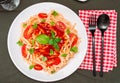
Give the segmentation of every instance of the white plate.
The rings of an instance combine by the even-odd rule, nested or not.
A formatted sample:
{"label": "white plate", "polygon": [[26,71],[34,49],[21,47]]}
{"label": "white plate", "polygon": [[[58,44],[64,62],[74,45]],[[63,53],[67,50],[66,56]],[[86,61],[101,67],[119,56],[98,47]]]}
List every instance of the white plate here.
{"label": "white plate", "polygon": [[[44,3],[39,3],[31,6],[22,11],[15,19],[12,24],[9,31],[8,36],[8,40],[7,42],[8,46],[8,50],[11,58],[13,62],[18,69],[19,70],[25,75],[35,80],[47,82],[51,82],[55,81],[60,80],[70,75],[76,71],[81,63],[82,63],[83,60],[87,49],[87,36],[85,28],[82,22],[78,16],[70,9],[69,8],[57,3],[47,2],[42,2]],[[76,54],[74,58],[70,60],[70,61],[66,66],[56,73],[52,75],[49,75],[43,71],[41,71],[29,70],[28,65],[23,59],[22,57],[20,48],[16,43],[19,39],[21,30],[20,27],[22,22],[26,21],[30,16],[37,14],[40,12],[48,12],[54,9],[57,10],[59,12],[64,15],[64,17],[72,23],[76,23],[76,28],[78,32],[80,39],[81,37],[81,42],[79,46],[79,53]]]}

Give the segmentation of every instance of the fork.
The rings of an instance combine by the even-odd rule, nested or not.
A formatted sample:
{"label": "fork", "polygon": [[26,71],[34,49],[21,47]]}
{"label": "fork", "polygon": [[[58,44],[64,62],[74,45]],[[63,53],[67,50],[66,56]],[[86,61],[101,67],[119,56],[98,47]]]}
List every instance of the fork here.
{"label": "fork", "polygon": [[95,54],[95,40],[94,33],[96,29],[96,15],[91,15],[89,18],[89,31],[91,32],[92,36],[92,52],[93,58],[92,56],[93,60],[93,76],[96,76],[96,67]]}

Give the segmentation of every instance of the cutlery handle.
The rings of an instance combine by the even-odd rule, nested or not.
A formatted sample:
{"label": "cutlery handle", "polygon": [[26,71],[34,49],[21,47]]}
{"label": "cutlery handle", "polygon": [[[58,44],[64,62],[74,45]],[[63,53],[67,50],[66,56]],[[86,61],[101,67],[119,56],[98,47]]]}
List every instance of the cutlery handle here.
{"label": "cutlery handle", "polygon": [[104,35],[102,36],[102,40],[101,53],[101,61],[100,66],[101,64],[100,69],[100,74],[99,72],[100,77],[103,77],[103,63],[104,51]]}
{"label": "cutlery handle", "polygon": [[92,56],[93,60],[93,76],[96,76],[96,67],[95,54],[95,37],[93,35],[92,40],[92,52],[93,58]]}

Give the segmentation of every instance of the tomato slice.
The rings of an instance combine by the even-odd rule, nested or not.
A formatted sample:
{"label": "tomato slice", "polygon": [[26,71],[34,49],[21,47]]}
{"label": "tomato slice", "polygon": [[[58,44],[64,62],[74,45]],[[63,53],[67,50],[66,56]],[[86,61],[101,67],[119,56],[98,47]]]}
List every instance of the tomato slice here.
{"label": "tomato slice", "polygon": [[63,22],[59,21],[57,21],[55,25],[55,26],[59,31],[64,32],[66,28],[66,26]]}
{"label": "tomato slice", "polygon": [[78,36],[76,34],[72,33],[69,34],[70,40],[73,40],[72,45],[73,47],[77,42],[78,40]]}
{"label": "tomato slice", "polygon": [[47,66],[51,66],[54,65],[55,60],[53,59],[48,59],[46,62]]}
{"label": "tomato slice", "polygon": [[59,57],[54,57],[56,58],[48,59],[46,62],[48,66],[50,66],[57,65],[61,63],[61,61]]}
{"label": "tomato slice", "polygon": [[28,26],[25,30],[23,34],[24,38],[28,39],[32,37],[33,30],[32,26]]}
{"label": "tomato slice", "polygon": [[22,53],[22,55],[25,59],[27,57],[26,48],[26,44],[24,44],[21,49]]}
{"label": "tomato slice", "polygon": [[61,61],[59,57],[54,58],[55,62],[54,61],[54,65],[57,65],[61,63]]}
{"label": "tomato slice", "polygon": [[49,16],[45,13],[40,13],[37,15],[41,18],[47,18]]}
{"label": "tomato slice", "polygon": [[43,68],[40,64],[36,64],[34,67],[35,70],[42,70]]}

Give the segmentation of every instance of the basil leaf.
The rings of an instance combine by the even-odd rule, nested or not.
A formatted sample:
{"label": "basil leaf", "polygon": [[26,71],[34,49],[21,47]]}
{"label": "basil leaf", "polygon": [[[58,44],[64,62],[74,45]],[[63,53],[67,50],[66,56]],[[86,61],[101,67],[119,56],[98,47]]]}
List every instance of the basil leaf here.
{"label": "basil leaf", "polygon": [[59,38],[55,38],[55,42],[57,42],[57,43],[61,41],[61,39]]}
{"label": "basil leaf", "polygon": [[78,52],[78,47],[71,47],[70,51],[73,52]]}
{"label": "basil leaf", "polygon": [[30,48],[32,49],[29,49],[29,53],[32,54],[34,53],[34,48]]}
{"label": "basil leaf", "polygon": [[47,57],[43,56],[42,59],[42,61],[45,61],[43,62],[47,61]]}
{"label": "basil leaf", "polygon": [[52,38],[55,38],[55,34],[54,31],[51,31],[51,34]]}
{"label": "basil leaf", "polygon": [[50,55],[53,55],[54,53],[54,52],[51,48],[50,50]]}
{"label": "basil leaf", "polygon": [[54,41],[54,45],[53,45],[55,49],[59,50],[59,47],[57,43],[55,42]]}
{"label": "basil leaf", "polygon": [[67,56],[67,54],[63,54],[60,56],[65,57]]}
{"label": "basil leaf", "polygon": [[34,23],[33,27],[35,30],[38,26],[38,24],[36,23]]}
{"label": "basil leaf", "polygon": [[17,43],[19,46],[23,46],[24,45],[23,42],[19,40]]}
{"label": "basil leaf", "polygon": [[50,39],[49,36],[48,36],[44,34],[40,34],[42,35],[38,35],[36,38],[36,41],[41,44],[48,44]]}
{"label": "basil leaf", "polygon": [[29,68],[30,70],[34,68],[34,65],[30,65]]}
{"label": "basil leaf", "polygon": [[52,14],[53,16],[57,16],[58,14],[58,12],[57,11],[53,11]]}
{"label": "basil leaf", "polygon": [[50,45],[54,45],[54,40],[52,39],[50,39],[49,42]]}

